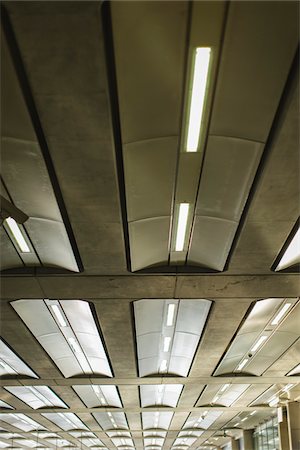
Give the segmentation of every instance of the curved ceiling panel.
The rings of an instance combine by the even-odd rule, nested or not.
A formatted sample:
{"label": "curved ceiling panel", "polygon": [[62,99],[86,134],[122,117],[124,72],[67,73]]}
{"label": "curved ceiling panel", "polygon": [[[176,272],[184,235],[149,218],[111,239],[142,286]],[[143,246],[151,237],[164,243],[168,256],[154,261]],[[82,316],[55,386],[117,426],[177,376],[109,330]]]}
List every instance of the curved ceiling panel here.
{"label": "curved ceiling panel", "polygon": [[152,374],[167,373],[171,373],[183,376],[187,376],[197,349],[207,318],[212,302],[204,299],[194,300],[140,300],[134,302],[135,325],[136,329],[139,376],[146,376]]}
{"label": "curved ceiling panel", "polygon": [[111,377],[112,373],[109,364],[104,347],[95,322],[89,303],[81,300],[68,300],[62,301],[33,299],[35,300],[18,300],[11,303],[12,306],[29,329],[45,350],[53,360],[65,377],[80,375],[100,374]]}
{"label": "curved ceiling panel", "polygon": [[[57,199],[59,195],[53,188],[54,179],[53,168],[49,163],[50,159],[47,148],[42,149],[47,156],[45,159],[38,138],[31,117],[33,115],[24,99],[23,88],[20,83],[10,52],[6,37],[2,38],[1,51],[3,60],[1,66],[1,78],[3,86],[3,93],[1,100],[2,119],[1,124],[1,149],[2,163],[1,171],[3,180],[5,184],[5,197],[31,218],[21,228],[30,250],[26,253],[13,245],[14,239],[5,227],[12,242],[4,244],[10,248],[7,256],[1,260],[1,269],[23,268],[27,266],[59,268],[79,272],[79,266],[73,252],[74,240],[70,241],[70,228],[68,223],[68,232],[64,222],[67,218],[65,213],[63,220],[60,208],[62,208],[62,199],[59,207]],[[14,253],[16,253],[16,257],[8,257]],[[10,45],[14,45],[10,39]]]}

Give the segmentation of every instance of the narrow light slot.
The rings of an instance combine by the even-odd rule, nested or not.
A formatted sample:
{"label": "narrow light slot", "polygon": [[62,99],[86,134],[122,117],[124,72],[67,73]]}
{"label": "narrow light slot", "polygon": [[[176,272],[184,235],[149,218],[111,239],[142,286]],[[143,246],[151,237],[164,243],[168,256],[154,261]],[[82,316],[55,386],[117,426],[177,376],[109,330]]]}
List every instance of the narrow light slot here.
{"label": "narrow light slot", "polygon": [[279,398],[277,397],[273,398],[269,401],[269,406],[274,407],[272,406],[276,406],[279,402]]}
{"label": "narrow light slot", "polygon": [[171,337],[165,337],[164,340],[164,345],[163,350],[164,352],[168,352],[170,347],[171,339]]}
{"label": "narrow light slot", "polygon": [[251,349],[250,351],[253,352],[255,352],[264,342],[267,338],[269,336],[264,335],[263,336],[262,335]]}
{"label": "narrow light slot", "polygon": [[167,326],[172,326],[173,324],[175,309],[175,304],[170,304],[168,305],[167,320]]}
{"label": "narrow light slot", "polygon": [[246,421],[248,417],[246,417],[242,419],[241,422],[242,422]]}
{"label": "narrow light slot", "polygon": [[179,207],[178,219],[177,230],[175,247],[175,251],[183,251],[185,240],[187,224],[189,209],[189,203],[181,203]]}
{"label": "narrow light slot", "polygon": [[221,388],[220,392],[224,392],[230,385],[231,384],[225,384],[225,386],[224,384],[222,388]]}
{"label": "narrow light slot", "polygon": [[277,325],[283,317],[289,308],[290,308],[291,304],[292,303],[286,303],[275,317],[271,323],[271,325]]}
{"label": "narrow light slot", "polygon": [[55,316],[56,317],[58,322],[61,327],[66,327],[67,325],[66,321],[65,321],[63,316],[61,312],[59,307],[57,305],[53,304],[51,307]]}
{"label": "narrow light slot", "polygon": [[234,427],[238,426],[239,424],[239,422],[235,424]]}
{"label": "narrow light slot", "polygon": [[300,228],[299,228],[293,238],[286,250],[284,254],[276,268],[276,272],[277,271],[284,269],[293,265],[298,262],[299,262],[300,258]]}
{"label": "narrow light slot", "polygon": [[219,399],[219,395],[215,395],[215,396],[212,401],[212,403],[214,403]]}
{"label": "narrow light slot", "polygon": [[100,389],[98,385],[92,385],[92,388],[97,396],[98,395],[100,394]]}
{"label": "narrow light slot", "polygon": [[6,224],[7,224],[12,234],[15,239],[20,251],[24,253],[29,253],[30,249],[23,235],[19,226],[16,221],[13,218],[9,217],[6,220]]}
{"label": "narrow light slot", "polygon": [[72,337],[71,337],[67,339],[69,340],[68,341],[72,349],[75,353],[81,353],[81,349],[77,341]]}
{"label": "narrow light slot", "polygon": [[17,372],[9,365],[1,359],[0,360],[0,366],[10,374],[17,374]]}
{"label": "narrow light slot", "polygon": [[204,106],[206,89],[208,76],[211,48],[204,48],[198,47],[195,52],[194,68],[192,78],[192,87],[190,103],[187,123],[188,131],[187,130],[186,149],[187,152],[196,152],[198,149],[199,141],[201,133],[201,128]]}
{"label": "narrow light slot", "polygon": [[166,371],[167,367],[167,360],[165,359],[163,360],[162,361],[160,367],[160,372],[162,372]]}
{"label": "narrow light slot", "polygon": [[243,367],[247,364],[248,360],[246,357],[238,366],[237,369],[239,371],[241,371]]}
{"label": "narrow light slot", "polygon": [[282,390],[282,391],[286,392],[290,390],[294,385],[295,384],[289,384],[285,386]]}
{"label": "narrow light slot", "polygon": [[105,405],[106,403],[105,399],[103,398],[105,397],[102,397],[100,398],[101,404]]}

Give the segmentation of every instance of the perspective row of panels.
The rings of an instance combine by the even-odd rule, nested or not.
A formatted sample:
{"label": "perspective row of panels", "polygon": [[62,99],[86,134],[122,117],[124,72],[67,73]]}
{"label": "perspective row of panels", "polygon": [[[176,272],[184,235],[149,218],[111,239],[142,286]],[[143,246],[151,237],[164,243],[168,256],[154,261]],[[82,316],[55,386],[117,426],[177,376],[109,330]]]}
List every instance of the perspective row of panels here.
{"label": "perspective row of panels", "polygon": [[[11,305],[26,326],[60,371],[64,378],[95,375],[105,377],[113,377],[113,369],[99,323],[93,304],[82,300],[66,300],[32,299],[12,301]],[[213,302],[206,299],[189,300],[165,299],[144,299],[133,302],[133,316],[138,372],[139,377],[165,375],[188,376],[197,353],[213,306]],[[243,373],[260,376],[276,362],[292,345],[299,354],[299,334],[298,325],[300,318],[299,298],[270,298],[254,302],[241,323],[226,351],[211,374],[216,376]],[[15,354],[8,341],[0,340],[0,376],[24,376],[38,378],[37,374]],[[286,375],[294,375],[299,373],[299,364],[291,360],[286,367]]]}

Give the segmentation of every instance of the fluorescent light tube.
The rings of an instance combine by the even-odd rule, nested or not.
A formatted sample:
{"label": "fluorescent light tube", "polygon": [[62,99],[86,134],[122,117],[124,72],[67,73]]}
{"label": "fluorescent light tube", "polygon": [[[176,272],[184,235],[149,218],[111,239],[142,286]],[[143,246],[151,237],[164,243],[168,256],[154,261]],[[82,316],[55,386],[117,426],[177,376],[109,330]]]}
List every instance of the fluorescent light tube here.
{"label": "fluorescent light tube", "polygon": [[164,345],[163,350],[164,352],[168,352],[170,347],[171,339],[171,337],[165,337],[164,340]]}
{"label": "fluorescent light tube", "polygon": [[221,388],[220,392],[224,392],[230,385],[231,384],[225,384],[225,386],[224,384],[222,388]]}
{"label": "fluorescent light tube", "polygon": [[163,360],[162,361],[160,367],[160,372],[164,372],[167,368],[167,360],[165,359]]}
{"label": "fluorescent light tube", "polygon": [[248,360],[246,357],[238,366],[236,370],[240,371],[240,369],[241,371],[243,367],[247,364]]}
{"label": "fluorescent light tube", "polygon": [[276,406],[279,402],[279,398],[277,397],[273,398],[269,401],[269,406],[274,407],[272,406]]}
{"label": "fluorescent light tube", "polygon": [[282,391],[286,392],[290,390],[294,385],[295,384],[289,384],[285,386],[282,390]]}
{"label": "fluorescent light tube", "polygon": [[23,235],[19,226],[16,221],[13,218],[9,217],[6,220],[6,224],[7,224],[12,234],[15,239],[20,251],[24,253],[29,253],[30,249]]}
{"label": "fluorescent light tube", "polygon": [[289,308],[290,308],[291,304],[292,303],[285,303],[284,305],[276,316],[271,323],[271,325],[277,325],[283,317]]}
{"label": "fluorescent light tube", "polygon": [[178,219],[177,228],[176,240],[175,247],[175,251],[183,251],[185,240],[187,224],[189,208],[189,203],[181,203],[179,207]]}
{"label": "fluorescent light tube", "polygon": [[242,419],[241,422],[245,422],[243,421],[247,420],[248,417],[246,417]]}
{"label": "fluorescent light tube", "polygon": [[235,424],[234,427],[238,426],[239,424],[239,422]]}
{"label": "fluorescent light tube", "polygon": [[295,234],[292,240],[286,250],[284,254],[276,268],[276,271],[282,270],[295,264],[300,261],[300,227]]}
{"label": "fluorescent light tube", "polygon": [[106,404],[106,402],[103,396],[102,398],[101,396],[100,400],[102,404]]}
{"label": "fluorescent light tube", "polygon": [[253,352],[255,352],[263,343],[267,338],[269,336],[264,335],[263,336],[262,335],[251,349],[250,351]]}
{"label": "fluorescent light tube", "polygon": [[69,340],[68,341],[72,349],[75,353],[81,353],[81,349],[78,343],[75,338],[71,337],[67,339]]}
{"label": "fluorescent light tube", "polygon": [[59,323],[61,327],[66,327],[67,325],[66,321],[65,321],[63,316],[58,305],[54,304],[50,306],[51,307],[56,318],[57,318],[58,322]]}
{"label": "fluorescent light tube", "polygon": [[212,401],[212,403],[214,403],[219,399],[219,395],[215,395],[215,396]]}
{"label": "fluorescent light tube", "polygon": [[167,326],[172,326],[173,324],[175,309],[175,304],[170,304],[168,305],[167,320]]}
{"label": "fluorescent light tube", "polygon": [[92,385],[92,388],[96,394],[100,394],[100,389],[98,385]]}
{"label": "fluorescent light tube", "polygon": [[201,127],[204,105],[207,82],[208,76],[211,48],[204,48],[198,47],[195,52],[194,67],[192,78],[192,86],[187,125],[188,129],[186,143],[186,152],[196,152],[198,148],[199,140],[201,132]]}
{"label": "fluorescent light tube", "polygon": [[250,414],[250,416],[252,416],[256,413],[256,409],[254,412],[253,410]]}

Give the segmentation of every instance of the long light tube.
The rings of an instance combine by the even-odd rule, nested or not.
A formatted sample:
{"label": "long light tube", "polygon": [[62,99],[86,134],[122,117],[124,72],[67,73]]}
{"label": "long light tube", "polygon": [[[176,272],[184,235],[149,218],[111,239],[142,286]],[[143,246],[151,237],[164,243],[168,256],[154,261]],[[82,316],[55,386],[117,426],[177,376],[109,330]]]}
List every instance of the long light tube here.
{"label": "long light tube", "polygon": [[206,89],[208,76],[211,48],[200,48],[196,48],[193,73],[192,78],[192,86],[191,97],[188,116],[188,127],[186,143],[186,152],[196,152],[198,148],[199,140],[201,132],[201,126],[204,106]]}
{"label": "long light tube", "polygon": [[230,385],[229,382],[228,384],[224,384],[220,391],[220,392],[224,392]]}
{"label": "long light tube", "polygon": [[241,371],[243,367],[247,364],[248,360],[246,357],[238,366],[237,369],[239,371]]}
{"label": "long light tube", "polygon": [[172,326],[173,324],[175,309],[175,304],[170,304],[168,305],[167,320],[167,326]]}
{"label": "long light tube", "polygon": [[163,360],[162,361],[160,367],[160,372],[164,372],[167,368],[167,360],[165,359]]}
{"label": "long light tube", "polygon": [[6,223],[13,236],[15,239],[20,251],[24,253],[29,253],[30,249],[17,223],[13,218],[9,217],[6,219]]}
{"label": "long light tube", "polygon": [[75,339],[76,338],[71,337],[67,339],[69,340],[68,341],[72,349],[75,353],[80,353],[82,352],[80,347],[78,343]]}
{"label": "long light tube", "polygon": [[283,317],[289,308],[290,308],[291,304],[292,303],[286,303],[275,317],[271,323],[271,325],[277,325]]}
{"label": "long light tube", "polygon": [[300,228],[299,228],[293,238],[286,250],[284,254],[276,268],[276,271],[278,271],[286,268],[291,266],[296,263],[299,262],[300,258]]}
{"label": "long light tube", "polygon": [[55,316],[57,319],[61,327],[66,327],[67,325],[66,321],[65,321],[63,316],[61,312],[59,307],[55,304],[54,303],[51,307]]}
{"label": "long light tube", "polygon": [[189,203],[181,203],[179,207],[178,219],[177,230],[176,236],[175,251],[183,251],[186,233],[187,224],[189,208]]}
{"label": "long light tube", "polygon": [[264,335],[263,336],[262,335],[251,349],[250,351],[253,352],[255,352],[263,343],[267,338],[269,336]]}
{"label": "long light tube", "polygon": [[164,352],[168,352],[170,347],[171,339],[171,337],[165,337],[164,340],[164,345],[163,350]]}

